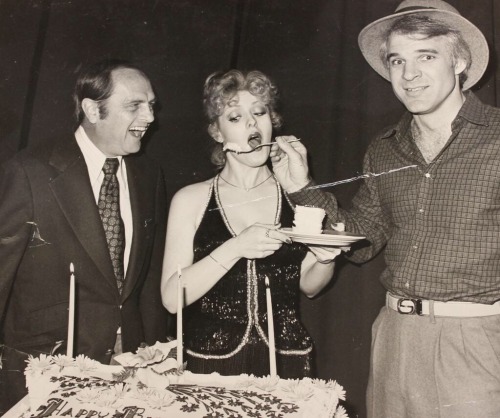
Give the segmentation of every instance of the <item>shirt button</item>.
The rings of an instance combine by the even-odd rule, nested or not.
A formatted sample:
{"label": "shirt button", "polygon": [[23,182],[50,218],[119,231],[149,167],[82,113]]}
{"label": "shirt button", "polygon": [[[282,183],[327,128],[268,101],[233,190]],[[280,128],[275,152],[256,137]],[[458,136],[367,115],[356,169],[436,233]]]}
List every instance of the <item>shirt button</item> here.
{"label": "shirt button", "polygon": [[425,177],[427,178],[431,178],[431,174],[429,173],[425,173]]}
{"label": "shirt button", "polygon": [[419,213],[424,213],[424,209],[422,208],[420,208],[419,211]]}
{"label": "shirt button", "polygon": [[405,287],[408,288],[410,287],[409,283],[407,283],[409,282],[405,283]]}
{"label": "shirt button", "polygon": [[416,250],[417,248],[418,250],[418,244],[417,246],[416,244],[411,247]]}

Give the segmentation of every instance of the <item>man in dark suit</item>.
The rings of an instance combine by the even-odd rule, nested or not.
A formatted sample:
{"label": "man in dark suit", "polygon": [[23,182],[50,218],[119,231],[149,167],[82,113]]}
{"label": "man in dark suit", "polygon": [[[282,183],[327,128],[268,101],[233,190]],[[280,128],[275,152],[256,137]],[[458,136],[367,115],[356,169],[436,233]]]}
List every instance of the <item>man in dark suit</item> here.
{"label": "man in dark suit", "polygon": [[166,313],[161,305],[160,282],[167,212],[164,181],[159,166],[143,155],[133,155],[140,150],[142,137],[154,119],[153,108],[155,97],[149,80],[141,70],[126,62],[106,61],[91,66],[79,75],[74,94],[79,128],[52,147],[22,151],[3,166],[0,172],[0,339],[2,354],[0,377],[0,412],[6,410],[25,394],[24,369],[28,355],[66,353],[70,278],[70,264],[73,263],[76,281],[74,355],[84,354],[100,362],[109,364],[116,353],[134,351],[143,342],[150,344],[166,339]]}

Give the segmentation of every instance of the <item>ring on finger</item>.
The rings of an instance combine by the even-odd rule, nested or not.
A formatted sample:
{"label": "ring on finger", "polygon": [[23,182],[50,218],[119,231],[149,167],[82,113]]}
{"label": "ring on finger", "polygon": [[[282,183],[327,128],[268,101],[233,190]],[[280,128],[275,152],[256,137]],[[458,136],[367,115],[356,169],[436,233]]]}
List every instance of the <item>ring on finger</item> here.
{"label": "ring on finger", "polygon": [[270,229],[266,229],[265,237],[266,236],[268,239],[269,237]]}

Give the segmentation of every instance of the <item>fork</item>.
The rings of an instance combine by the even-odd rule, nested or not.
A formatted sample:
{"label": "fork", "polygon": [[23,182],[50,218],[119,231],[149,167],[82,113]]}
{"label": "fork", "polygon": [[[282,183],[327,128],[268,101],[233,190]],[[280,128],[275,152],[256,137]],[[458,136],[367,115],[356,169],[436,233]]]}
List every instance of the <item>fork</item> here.
{"label": "fork", "polygon": [[[234,152],[232,153],[240,154],[244,154],[253,152],[258,149],[265,146],[272,146],[273,144],[277,144],[276,140],[272,142],[260,144],[254,148],[250,150],[234,150],[230,148],[226,148],[225,151]],[[302,140],[300,139],[293,139],[295,140],[288,141],[288,143],[297,142]]]}

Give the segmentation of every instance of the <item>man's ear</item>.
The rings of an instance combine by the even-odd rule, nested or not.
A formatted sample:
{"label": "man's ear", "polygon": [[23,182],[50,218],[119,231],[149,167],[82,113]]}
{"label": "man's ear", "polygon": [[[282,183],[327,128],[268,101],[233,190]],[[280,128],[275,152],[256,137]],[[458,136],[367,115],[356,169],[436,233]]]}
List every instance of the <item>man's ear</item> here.
{"label": "man's ear", "polygon": [[211,123],[208,127],[208,132],[211,137],[217,142],[222,143],[223,141],[222,135],[221,134],[215,122],[213,123]]}
{"label": "man's ear", "polygon": [[467,65],[466,61],[463,59],[459,58],[455,63],[455,67],[454,65],[455,70],[455,74],[458,75],[460,74],[466,69]]}
{"label": "man's ear", "polygon": [[88,120],[93,124],[95,124],[99,118],[99,111],[98,102],[88,98],[86,98],[82,100],[82,104],[81,105],[84,112]]}

